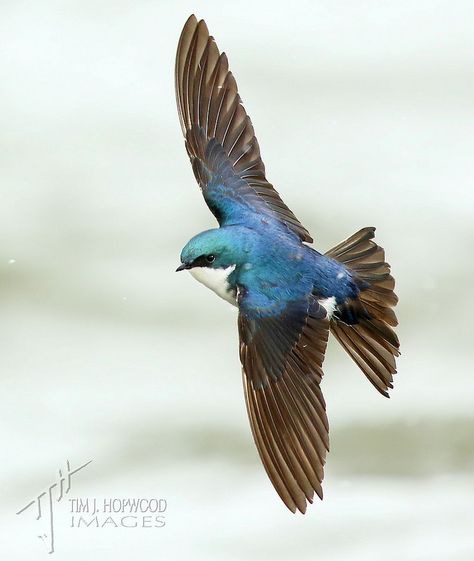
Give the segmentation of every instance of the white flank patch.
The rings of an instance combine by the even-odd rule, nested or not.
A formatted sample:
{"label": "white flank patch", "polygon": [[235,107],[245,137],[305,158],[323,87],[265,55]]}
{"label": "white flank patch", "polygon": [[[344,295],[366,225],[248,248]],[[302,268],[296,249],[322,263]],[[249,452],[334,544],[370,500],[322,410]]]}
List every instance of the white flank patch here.
{"label": "white flank patch", "polygon": [[322,299],[318,300],[318,303],[323,306],[326,310],[327,312],[328,318],[331,318],[336,308],[336,300],[335,296],[324,299]]}
{"label": "white flank patch", "polygon": [[194,278],[201,283],[213,291],[219,296],[228,302],[235,306],[237,305],[234,293],[230,288],[228,281],[228,276],[235,270],[236,264],[223,269],[219,268],[215,269],[208,267],[193,267],[189,271]]}

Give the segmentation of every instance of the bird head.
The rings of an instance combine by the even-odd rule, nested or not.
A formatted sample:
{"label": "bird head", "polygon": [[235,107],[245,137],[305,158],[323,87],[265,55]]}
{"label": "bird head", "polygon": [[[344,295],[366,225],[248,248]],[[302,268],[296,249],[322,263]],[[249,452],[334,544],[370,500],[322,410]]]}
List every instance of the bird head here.
{"label": "bird head", "polygon": [[205,231],[195,236],[186,244],[181,253],[181,264],[177,269],[177,271],[199,267],[203,267],[215,269],[226,269],[230,267],[243,265],[248,260],[249,246],[246,236],[239,232],[236,226],[235,227],[219,228]]}

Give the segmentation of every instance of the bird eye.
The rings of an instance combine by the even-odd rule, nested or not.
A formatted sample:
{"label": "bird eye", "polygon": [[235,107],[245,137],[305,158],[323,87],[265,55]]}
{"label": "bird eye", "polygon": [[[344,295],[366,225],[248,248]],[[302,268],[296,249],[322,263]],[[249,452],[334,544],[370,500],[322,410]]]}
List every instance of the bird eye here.
{"label": "bird eye", "polygon": [[212,254],[210,254],[206,256],[206,260],[209,264],[210,263],[214,262],[215,258],[216,257]]}

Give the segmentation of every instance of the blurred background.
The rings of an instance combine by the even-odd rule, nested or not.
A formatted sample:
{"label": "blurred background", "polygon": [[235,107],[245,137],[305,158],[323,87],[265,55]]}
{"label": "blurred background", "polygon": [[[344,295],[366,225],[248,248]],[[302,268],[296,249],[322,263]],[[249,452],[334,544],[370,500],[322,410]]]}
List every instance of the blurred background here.
{"label": "blurred background", "polygon": [[[57,471],[68,458],[73,467],[94,460],[74,477],[70,497],[165,498],[168,503],[165,528],[72,528],[68,500],[55,505],[55,559],[73,561],[94,561],[105,554],[110,559],[214,560],[467,561],[474,559],[474,382],[472,342],[474,209],[473,166],[474,104],[474,15],[471,1],[333,1],[261,2],[85,0],[3,1],[0,6],[0,164],[1,442],[1,520],[3,553],[10,561],[48,557],[41,538],[47,521],[34,521],[34,510],[14,514],[57,479]],[[173,75],[175,48],[184,22],[192,12],[205,19],[221,50],[225,50],[258,136],[269,178],[304,225],[314,234],[317,249],[326,250],[360,228],[374,224],[397,281],[402,354],[391,400],[381,397],[336,343],[328,348],[323,385],[331,427],[331,449],[326,470],[324,501],[313,505],[305,516],[290,514],[273,491],[254,449],[242,396],[235,311],[187,275],[174,273],[182,246],[194,234],[215,224],[200,195],[185,153],[175,105]]]}

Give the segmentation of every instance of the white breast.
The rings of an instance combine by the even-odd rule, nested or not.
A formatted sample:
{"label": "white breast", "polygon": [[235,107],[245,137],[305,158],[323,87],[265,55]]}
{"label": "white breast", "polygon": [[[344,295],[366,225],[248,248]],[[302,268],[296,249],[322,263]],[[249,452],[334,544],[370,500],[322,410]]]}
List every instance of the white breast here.
{"label": "white breast", "polygon": [[236,266],[232,265],[224,269],[215,269],[208,267],[193,267],[189,271],[194,278],[213,291],[219,296],[236,307],[237,306],[234,292],[229,285],[228,280],[229,275],[234,271]]}

